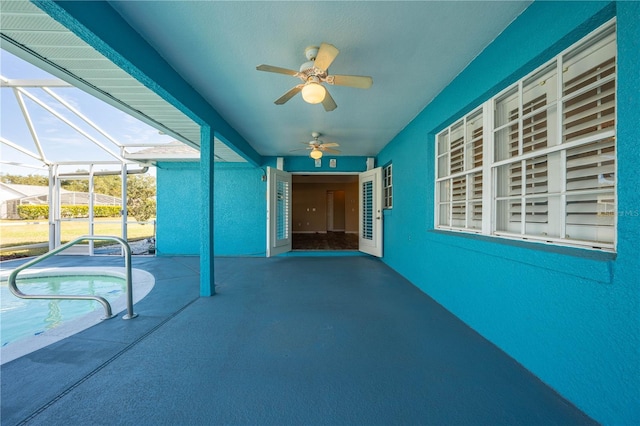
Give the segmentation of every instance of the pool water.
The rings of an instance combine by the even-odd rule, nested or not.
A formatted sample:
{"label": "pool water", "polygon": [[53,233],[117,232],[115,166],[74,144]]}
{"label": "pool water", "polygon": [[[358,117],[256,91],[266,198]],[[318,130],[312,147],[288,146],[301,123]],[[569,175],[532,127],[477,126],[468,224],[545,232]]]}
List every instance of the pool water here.
{"label": "pool water", "polygon": [[[99,309],[104,313],[102,305],[98,301],[69,300],[21,299],[12,294],[5,281],[0,287],[0,329],[1,343],[2,347],[26,338],[35,336],[56,328],[68,321]],[[95,295],[102,296],[111,303],[126,292],[126,279],[116,276],[91,275],[81,276],[67,276],[31,277],[17,280],[18,287],[24,294],[38,294]]]}

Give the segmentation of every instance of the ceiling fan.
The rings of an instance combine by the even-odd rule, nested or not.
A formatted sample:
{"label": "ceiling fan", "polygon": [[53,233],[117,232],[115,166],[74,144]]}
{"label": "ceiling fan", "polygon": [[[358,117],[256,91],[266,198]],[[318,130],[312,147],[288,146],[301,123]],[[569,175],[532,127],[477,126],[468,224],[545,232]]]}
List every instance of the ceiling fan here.
{"label": "ceiling fan", "polygon": [[337,106],[331,95],[321,83],[366,89],[370,88],[373,82],[372,77],[366,76],[340,75],[328,75],[328,68],[340,52],[335,46],[323,42],[320,47],[310,46],[305,49],[305,55],[308,61],[301,65],[299,71],[263,64],[256,67],[257,70],[289,75],[300,78],[303,83],[295,86],[278,99],[274,103],[281,106],[298,93],[302,91],[302,96],[305,101],[313,104],[322,103],[325,111],[333,111]]}
{"label": "ceiling fan", "polygon": [[292,150],[293,151],[306,150],[310,150],[309,154],[311,158],[316,159],[320,159],[324,152],[335,154],[339,154],[340,151],[332,148],[339,146],[339,144],[335,142],[324,142],[319,139],[320,133],[316,132],[312,132],[313,141],[305,142],[301,142],[308,147]]}

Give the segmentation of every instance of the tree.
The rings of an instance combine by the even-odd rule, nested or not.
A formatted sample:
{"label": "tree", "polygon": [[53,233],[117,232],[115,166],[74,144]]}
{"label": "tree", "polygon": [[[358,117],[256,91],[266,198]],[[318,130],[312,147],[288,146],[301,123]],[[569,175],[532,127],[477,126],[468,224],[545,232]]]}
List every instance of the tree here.
{"label": "tree", "polygon": [[89,183],[87,179],[66,179],[61,181],[60,186],[64,189],[69,191],[78,192],[89,192]]}
{"label": "tree", "polygon": [[120,198],[121,196],[121,192],[122,180],[120,175],[105,175],[103,176],[96,176],[94,179],[94,192],[101,194],[109,195]]}
{"label": "tree", "polygon": [[11,184],[31,185],[40,186],[48,186],[49,179],[48,176],[38,175],[34,175],[30,174],[26,176],[20,175],[15,175],[3,173],[0,176],[0,182]]}
{"label": "tree", "polygon": [[156,215],[156,202],[154,198],[156,194],[155,178],[148,175],[133,175],[128,177],[127,182],[127,207],[128,213],[134,217],[138,221],[145,221]]}

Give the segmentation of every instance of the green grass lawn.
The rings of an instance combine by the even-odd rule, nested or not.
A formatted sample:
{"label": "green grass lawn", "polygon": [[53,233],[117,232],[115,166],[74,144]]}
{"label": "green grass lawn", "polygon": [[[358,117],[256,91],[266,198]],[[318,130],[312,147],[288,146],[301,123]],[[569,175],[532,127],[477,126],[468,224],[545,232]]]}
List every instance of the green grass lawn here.
{"label": "green grass lawn", "polygon": [[[5,248],[30,244],[49,243],[49,223],[45,220],[38,221],[16,220],[0,220],[0,248],[2,248],[2,259],[36,255],[46,252],[47,248],[15,251],[7,250]],[[89,234],[88,221],[70,221],[61,223],[61,241],[65,243],[80,236]],[[121,236],[121,224],[117,218],[99,218],[94,220],[94,235],[102,235]],[[155,236],[153,223],[141,224],[134,222],[130,222],[127,228],[128,240],[133,241]],[[100,241],[95,244],[99,245]]]}

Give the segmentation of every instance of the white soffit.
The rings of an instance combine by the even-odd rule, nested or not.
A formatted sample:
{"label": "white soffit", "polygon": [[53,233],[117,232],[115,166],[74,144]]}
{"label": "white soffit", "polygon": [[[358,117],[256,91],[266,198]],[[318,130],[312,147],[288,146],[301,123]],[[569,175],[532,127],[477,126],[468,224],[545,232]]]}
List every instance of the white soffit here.
{"label": "white soffit", "polygon": [[[179,110],[117,66],[47,14],[28,1],[3,1],[0,19],[1,48],[6,50],[131,115],[186,144],[198,148],[200,144],[200,126]],[[237,162],[246,162],[246,160],[215,138],[214,149],[216,161]]]}
{"label": "white soffit", "polygon": [[[160,161],[167,162],[182,162],[199,161],[200,157],[200,152],[192,147],[182,144],[178,140],[170,143],[147,148],[134,152],[127,152],[125,149],[124,158],[144,163],[148,163],[155,164]],[[245,162],[242,158],[217,139],[214,139],[214,162]]]}

